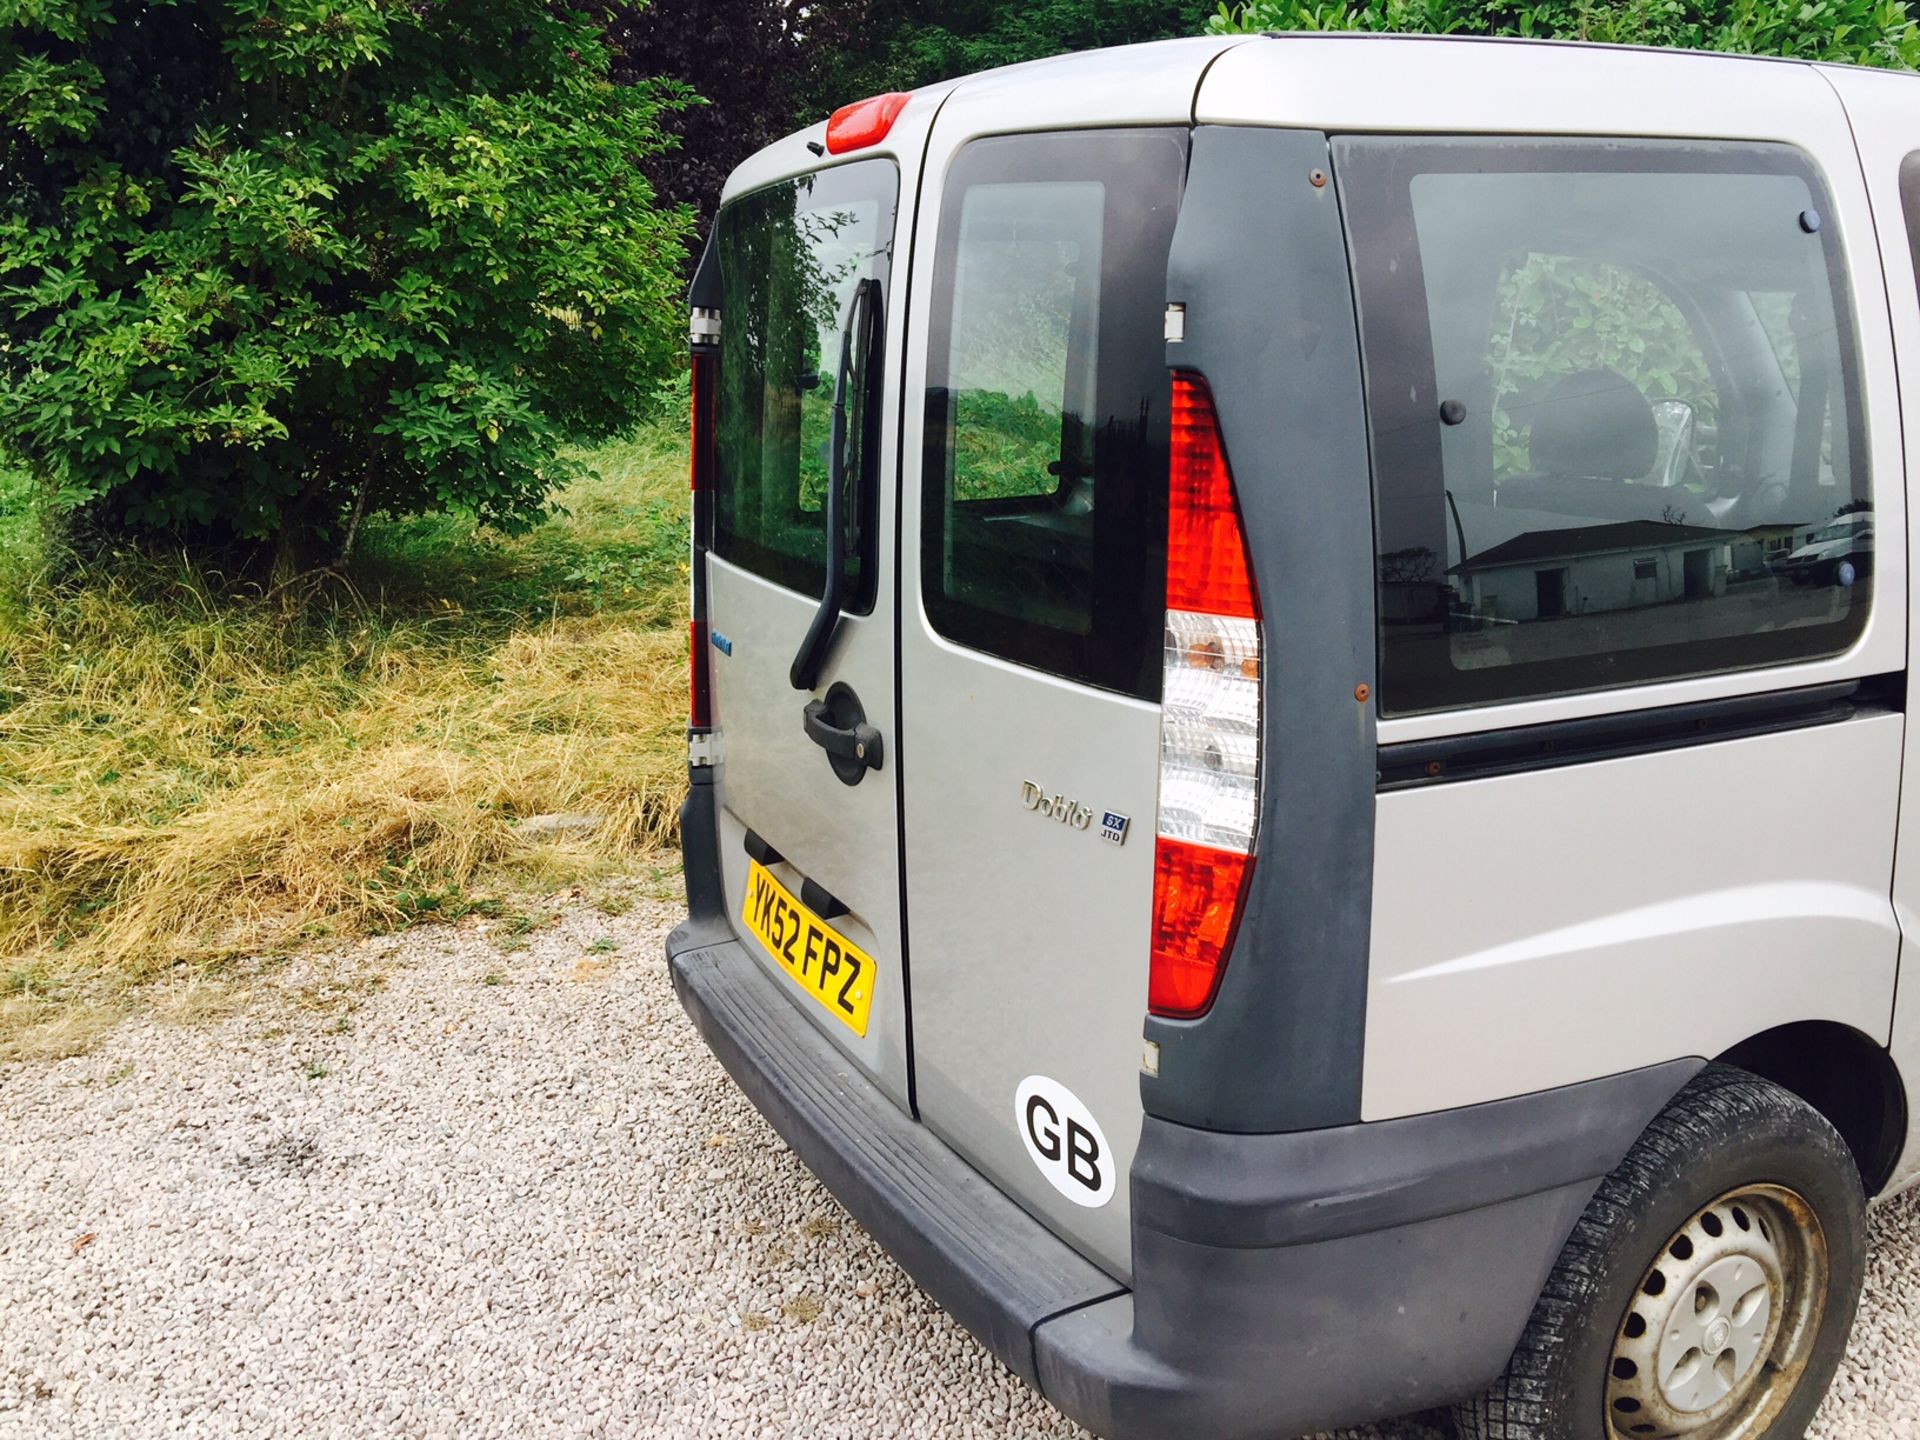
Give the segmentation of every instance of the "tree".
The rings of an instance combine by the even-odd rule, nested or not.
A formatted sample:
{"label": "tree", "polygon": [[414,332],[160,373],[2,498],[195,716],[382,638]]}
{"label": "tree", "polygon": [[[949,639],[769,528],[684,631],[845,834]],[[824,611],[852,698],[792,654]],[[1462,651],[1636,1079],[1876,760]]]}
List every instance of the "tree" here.
{"label": "tree", "polygon": [[561,447],[626,429],[677,356],[677,288],[687,217],[659,204],[637,165],[667,145],[659,121],[683,99],[673,85],[609,83],[607,51],[590,23],[525,0],[0,0],[0,447],[31,465],[60,505],[114,531],[165,531],[188,539],[270,541],[284,570],[322,541],[344,552],[364,514],[462,508],[505,528],[533,522],[566,472]]}
{"label": "tree", "polygon": [[681,82],[705,101],[667,119],[682,143],[649,159],[646,170],[662,197],[694,206],[703,235],[727,176],[735,166],[762,145],[825,118],[837,107],[884,91],[910,89],[942,79],[1074,50],[1191,34],[1204,25],[1212,0],[937,0],[660,0],[606,7],[601,0],[567,0],[585,14],[604,16],[605,38],[614,55],[614,78],[663,77]]}
{"label": "tree", "polygon": [[1222,4],[1206,26],[1210,34],[1345,30],[1537,37],[1741,52],[1914,69],[1920,66],[1920,32],[1902,0],[1782,0],[1769,4],[1753,0],[1646,0],[1253,0],[1239,5]]}
{"label": "tree", "polygon": [[[613,55],[613,77],[624,84],[659,77],[682,83],[704,102],[681,110],[665,121],[681,143],[652,155],[643,167],[662,198],[694,208],[702,237],[729,172],[756,149],[820,118],[811,96],[817,58],[843,46],[865,16],[861,0],[816,5],[793,0],[653,0],[643,4],[620,4],[604,10],[604,34]],[[600,0],[575,0],[586,12],[602,12]]]}
{"label": "tree", "polygon": [[833,46],[822,46],[809,80],[799,93],[819,113],[874,93],[907,89],[992,68],[1074,51],[1194,34],[1207,22],[1208,0],[908,0],[865,0],[859,18]]}

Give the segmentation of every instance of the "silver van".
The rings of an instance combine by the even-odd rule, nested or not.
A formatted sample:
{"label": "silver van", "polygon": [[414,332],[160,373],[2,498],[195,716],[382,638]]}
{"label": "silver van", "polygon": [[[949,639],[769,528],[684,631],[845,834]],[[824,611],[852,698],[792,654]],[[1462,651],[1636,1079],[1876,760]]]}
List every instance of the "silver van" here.
{"label": "silver van", "polygon": [[1301,36],[1178,41],[1037,63],[860,103],[753,156],[732,177],[691,293],[695,388],[691,785],[682,820],[689,919],[667,944],[677,993],[716,1054],[789,1144],[931,1295],[1063,1412],[1104,1436],[1281,1436],[1448,1403],[1478,1440],[1800,1436],[1840,1360],[1862,1284],[1866,1205],[1920,1179],[1906,1078],[1920,1072],[1920,984],[1898,985],[1903,937],[1920,927],[1920,795],[1902,787],[1910,637],[1905,448],[1920,445],[1920,79],[1796,63],[1520,42]]}

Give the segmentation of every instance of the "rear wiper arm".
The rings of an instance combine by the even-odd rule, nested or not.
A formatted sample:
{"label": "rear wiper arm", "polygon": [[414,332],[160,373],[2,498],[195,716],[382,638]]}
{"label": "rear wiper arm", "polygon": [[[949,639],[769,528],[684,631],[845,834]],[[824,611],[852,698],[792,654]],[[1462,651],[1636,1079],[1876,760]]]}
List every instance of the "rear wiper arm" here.
{"label": "rear wiper arm", "polygon": [[852,297],[847,323],[841,334],[841,347],[833,398],[829,472],[824,518],[827,535],[827,550],[822,598],[790,668],[790,682],[796,690],[811,691],[815,687],[843,607],[845,556],[845,527],[841,503],[847,468],[847,398],[856,332],[865,346],[867,335],[866,321],[877,302],[879,285],[876,278],[861,279]]}

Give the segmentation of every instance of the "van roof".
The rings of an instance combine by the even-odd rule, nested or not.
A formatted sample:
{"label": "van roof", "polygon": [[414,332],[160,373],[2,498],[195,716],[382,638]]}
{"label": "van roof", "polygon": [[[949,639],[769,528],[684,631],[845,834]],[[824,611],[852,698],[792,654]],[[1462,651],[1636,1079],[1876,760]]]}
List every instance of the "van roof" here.
{"label": "van roof", "polygon": [[1538,37],[1339,31],[1267,31],[1246,38],[1256,40],[1298,42],[1339,42],[1344,44],[1444,46],[1471,49],[1494,47],[1516,51],[1608,52],[1637,56],[1687,57],[1705,61],[1742,64],[1758,62],[1780,65],[1825,68],[1867,69],[1879,73],[1913,76],[1916,72],[1859,65],[1853,62],[1815,61],[1799,57],[1739,52]]}
{"label": "van roof", "polygon": [[[1597,63],[1638,72],[1630,90],[1684,65],[1688,74],[1737,85],[1741,75],[1834,69],[1914,79],[1913,73],[1784,57],[1536,38],[1334,32],[1268,32],[1258,35],[1190,37],[1057,55],[955,77],[914,90],[916,102],[939,101],[956,94],[970,102],[996,100],[1008,105],[1008,129],[1029,129],[1023,109],[1033,97],[1050,97],[1049,110],[1060,110],[1062,96],[1079,105],[1071,117],[1080,124],[1168,123],[1176,119],[1231,121],[1247,108],[1244,92],[1220,114],[1212,113],[1201,83],[1213,80],[1215,62],[1237,51],[1218,72],[1255,80],[1270,106],[1291,110],[1289,81],[1307,66],[1321,86],[1364,94],[1370,74],[1384,64],[1398,84],[1411,75],[1434,93],[1459,85],[1484,86],[1510,76],[1517,88],[1550,96],[1563,81],[1576,87],[1593,82]],[[726,198],[820,165],[819,155],[808,146],[824,143],[824,116],[815,124],[772,143],[741,164],[727,183]],[[1300,123],[1290,116],[1270,123]]]}
{"label": "van roof", "polygon": [[[1536,37],[1346,31],[1267,31],[1254,34],[1196,38],[1214,41],[1221,51],[1242,45],[1280,42],[1291,45],[1394,48],[1430,46],[1436,63],[1447,64],[1447,53],[1510,51],[1512,63],[1541,64],[1547,53],[1585,54],[1610,53],[1637,57],[1660,56],[1721,65],[1763,63],[1781,66],[1869,70],[1874,73],[1920,78],[1916,72],[1835,61],[1815,61],[1798,57]],[[1060,54],[960,76],[927,89],[944,89],[988,78],[1047,74],[1055,78],[1097,73],[1112,66],[1116,57],[1158,52],[1173,60],[1177,52],[1197,42],[1184,38]]]}

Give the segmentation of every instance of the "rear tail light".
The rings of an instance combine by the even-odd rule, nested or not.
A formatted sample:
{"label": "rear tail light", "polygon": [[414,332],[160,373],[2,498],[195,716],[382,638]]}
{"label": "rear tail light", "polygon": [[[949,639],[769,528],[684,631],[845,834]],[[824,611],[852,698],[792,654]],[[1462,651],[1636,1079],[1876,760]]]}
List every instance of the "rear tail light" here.
{"label": "rear tail light", "polygon": [[1149,1007],[1155,1015],[1186,1019],[1206,1013],[1218,989],[1254,864],[1258,796],[1261,647],[1258,598],[1229,467],[1210,393],[1199,376],[1177,371],[1173,378],[1160,776]]}
{"label": "rear tail light", "polygon": [[695,342],[691,359],[690,474],[691,508],[690,595],[690,731],[703,733],[711,727],[711,657],[708,640],[708,613],[704,559],[710,534],[714,437],[713,406],[718,359],[717,346]]}

